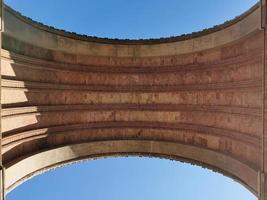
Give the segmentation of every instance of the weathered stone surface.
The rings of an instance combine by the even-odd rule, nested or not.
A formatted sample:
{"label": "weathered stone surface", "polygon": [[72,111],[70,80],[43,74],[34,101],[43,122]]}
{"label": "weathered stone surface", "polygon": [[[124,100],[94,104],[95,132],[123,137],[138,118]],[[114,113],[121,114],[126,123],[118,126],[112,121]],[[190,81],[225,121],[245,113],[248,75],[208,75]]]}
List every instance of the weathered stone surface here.
{"label": "weathered stone surface", "polygon": [[6,181],[5,186],[8,192],[23,181],[45,170],[82,159],[110,156],[130,155],[154,156],[185,161],[200,165],[218,171],[239,181],[256,194],[263,193],[261,189],[264,175],[267,171],[265,128],[265,97],[267,93],[265,85],[266,37],[265,30],[261,28],[261,10],[258,4],[241,17],[216,28],[188,36],[168,39],[132,41],[128,40],[114,40],[83,37],[48,28],[23,17],[6,7],[5,12],[5,28],[1,56],[2,87],[1,91],[2,117],[2,147],[3,163],[6,168]]}

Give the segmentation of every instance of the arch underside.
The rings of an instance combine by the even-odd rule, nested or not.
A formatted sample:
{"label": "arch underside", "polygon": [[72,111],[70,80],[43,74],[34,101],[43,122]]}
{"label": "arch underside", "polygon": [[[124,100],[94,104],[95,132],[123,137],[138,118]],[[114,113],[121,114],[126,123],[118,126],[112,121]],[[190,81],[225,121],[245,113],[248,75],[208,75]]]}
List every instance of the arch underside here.
{"label": "arch underside", "polygon": [[29,20],[7,7],[4,10],[5,31],[2,35],[1,63],[2,145],[3,164],[6,169],[5,187],[8,192],[25,180],[45,170],[79,160],[98,157],[130,155],[153,156],[184,161],[203,166],[229,176],[243,184],[255,194],[259,191],[258,180],[259,174],[262,170],[264,144],[262,139],[264,127],[263,119],[265,84],[265,43],[265,34],[261,27],[260,19],[261,15],[258,4],[241,17],[213,29],[183,38],[152,40],[128,41],[88,38],[52,29]]}

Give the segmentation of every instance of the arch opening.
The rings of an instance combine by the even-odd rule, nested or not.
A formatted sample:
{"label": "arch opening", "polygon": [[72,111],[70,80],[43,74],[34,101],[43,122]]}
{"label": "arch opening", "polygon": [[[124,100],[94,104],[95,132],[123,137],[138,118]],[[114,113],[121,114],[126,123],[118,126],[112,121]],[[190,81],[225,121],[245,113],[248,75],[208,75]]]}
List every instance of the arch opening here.
{"label": "arch opening", "polygon": [[[130,140],[121,140],[117,141],[106,141],[85,143],[62,147],[38,153],[32,156],[28,155],[24,158],[8,165],[5,173],[6,177],[5,183],[8,193],[20,184],[29,179],[39,174],[58,167],[84,160],[110,157],[135,156],[160,158],[178,161],[192,164],[218,172],[240,183],[255,195],[256,195],[255,189],[248,185],[247,181],[257,174],[242,163],[239,162],[220,154],[196,147],[189,146],[181,144],[177,144],[169,142],[146,141]],[[247,171],[246,177],[241,175],[243,171]],[[226,163],[231,163],[231,165],[222,167]],[[244,178],[243,181],[240,177]]]}
{"label": "arch opening", "polygon": [[[170,158],[155,155],[145,156],[144,154],[137,156],[129,153],[126,157],[122,155],[108,155],[101,159],[98,157],[91,158],[89,163],[87,159],[60,165],[65,168],[50,172],[51,169],[42,172],[47,172],[45,180],[41,177],[35,178],[34,183],[28,182],[11,192],[7,197],[8,200],[15,197],[26,198],[29,189],[34,187],[34,191],[40,194],[45,192],[50,194],[44,194],[41,198],[47,198],[54,193],[61,198],[70,198],[74,195],[73,190],[78,195],[80,199],[87,198],[91,196],[95,198],[104,198],[107,196],[118,199],[127,197],[135,199],[139,196],[145,196],[156,199],[161,199],[160,196],[164,195],[164,197],[168,196],[168,199],[175,199],[179,198],[190,199],[196,197],[200,199],[214,199],[214,195],[223,199],[240,198],[244,196],[252,200],[254,196],[247,191],[238,183],[230,181],[231,179],[202,168],[198,165],[191,165],[187,163],[175,160],[171,162]],[[88,190],[88,186],[90,189],[90,194],[83,192]],[[194,191],[194,195],[188,191],[192,191],[192,186]],[[31,193],[31,198],[34,198],[34,194]],[[123,195],[120,194],[123,187]],[[155,194],[160,190],[160,194]],[[98,162],[104,163],[99,165]],[[202,186],[207,184],[207,187]],[[91,161],[93,159],[98,161]],[[36,182],[38,179],[38,185]]]}
{"label": "arch opening", "polygon": [[[258,0],[248,0],[244,1],[238,0],[234,2],[229,0],[222,2],[217,2],[211,3],[207,0],[199,2],[192,0],[178,2],[173,0],[166,2],[149,0],[145,2],[140,0],[133,2],[127,2],[120,0],[109,2],[102,0],[87,2],[81,0],[71,1],[66,5],[62,6],[63,1],[59,1],[55,2],[51,0],[42,3],[37,3],[31,0],[23,4],[18,0],[6,0],[5,3],[26,16],[31,18],[37,22],[41,22],[49,27],[55,27],[55,29],[90,37],[95,38],[106,38],[124,40],[147,40],[151,39],[156,40],[162,38],[172,38],[178,36],[192,35],[190,33],[197,33],[203,30],[212,31],[215,27],[220,26],[225,23],[224,27],[231,21],[236,18],[237,19],[244,13],[260,1]],[[81,12],[74,12],[78,10]]]}

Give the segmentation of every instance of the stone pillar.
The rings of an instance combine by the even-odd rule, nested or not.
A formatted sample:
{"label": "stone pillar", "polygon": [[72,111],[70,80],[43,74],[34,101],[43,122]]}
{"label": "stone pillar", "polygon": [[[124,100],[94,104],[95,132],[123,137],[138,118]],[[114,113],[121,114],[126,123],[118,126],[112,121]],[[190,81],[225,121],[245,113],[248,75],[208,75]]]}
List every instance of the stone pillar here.
{"label": "stone pillar", "polygon": [[258,180],[258,196],[259,200],[267,200],[267,196],[266,171],[267,173],[266,166],[266,161],[267,161],[266,157],[267,153],[266,144],[266,134],[267,136],[266,130],[267,126],[266,119],[266,115],[267,113],[265,107],[266,109],[266,94],[267,90],[266,85],[266,38],[266,26],[267,22],[266,7],[266,2],[267,0],[260,0],[261,12],[260,20],[261,22],[261,27],[260,27],[263,31],[264,32],[263,37],[263,47],[264,51],[263,60],[262,65],[263,63],[263,68],[262,72],[263,76],[263,88],[262,93],[263,97],[263,101],[262,108],[263,106],[262,119],[262,152],[260,156],[261,156],[261,171],[259,171]]}
{"label": "stone pillar", "polygon": [[[5,198],[4,178],[4,169],[2,161],[2,138],[1,123],[1,119],[0,121],[0,200],[4,200]],[[0,0],[0,48],[0,72],[1,70],[1,54],[2,44],[2,40],[3,24],[3,0]],[[1,115],[1,110],[2,106],[0,101],[0,113]],[[1,84],[0,86],[0,97],[1,95]],[[0,84],[1,82],[1,73],[0,75]]]}
{"label": "stone pillar", "polygon": [[0,170],[1,174],[0,172],[1,183],[0,186],[1,184],[0,192],[1,190],[1,195],[0,199],[3,200],[5,200],[5,193],[4,180],[5,176],[4,171],[5,173],[4,168],[3,166],[0,166]]}
{"label": "stone pillar", "polygon": [[262,0],[260,1],[261,7],[261,26],[264,27],[265,27],[267,22],[266,9],[266,0]]}
{"label": "stone pillar", "polygon": [[267,134],[266,129],[267,131],[267,122],[266,124],[267,117],[266,119],[267,114],[266,109],[266,105],[267,97],[266,99],[267,90],[267,86],[266,88],[267,83],[267,79],[266,72],[267,71],[266,64],[267,64],[266,59],[266,49],[267,45],[266,40],[267,17],[266,13],[266,5],[267,0],[261,0],[260,2],[261,10],[261,14],[260,18],[261,22],[261,27],[260,27],[263,31],[264,32],[263,37],[263,47],[264,51],[263,60],[262,65],[263,63],[263,72],[262,70],[263,78],[263,101],[262,108],[263,106],[262,119],[262,149],[261,158],[262,162],[261,167],[261,171],[259,172],[258,181],[258,194],[259,200],[267,200],[267,156],[266,158],[267,152],[267,137],[266,139]]}
{"label": "stone pillar", "polygon": [[261,172],[259,172],[258,185],[259,185],[258,192],[259,190],[258,197],[259,195],[259,200],[267,200],[267,196],[266,193],[267,195],[266,191],[267,193],[266,186],[266,174],[265,174]]}

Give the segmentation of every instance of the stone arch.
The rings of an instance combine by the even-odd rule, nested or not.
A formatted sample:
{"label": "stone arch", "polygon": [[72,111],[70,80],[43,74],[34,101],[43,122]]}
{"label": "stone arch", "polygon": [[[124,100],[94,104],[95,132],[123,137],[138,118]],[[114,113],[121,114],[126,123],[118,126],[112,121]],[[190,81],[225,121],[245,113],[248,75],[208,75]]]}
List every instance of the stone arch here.
{"label": "stone arch", "polygon": [[160,156],[190,161],[221,172],[241,182],[255,194],[263,198],[265,185],[265,85],[265,30],[262,18],[265,4],[257,4],[240,17],[210,29],[180,37],[146,40],[117,40],[88,37],[62,31],[37,23],[23,16],[5,5],[4,12],[4,21],[5,29],[2,34],[1,71],[2,84],[1,91],[2,137],[1,141],[2,163],[5,168],[5,189],[10,190],[22,181],[41,171],[52,167],[84,158],[111,155],[134,154]]}
{"label": "stone arch", "polygon": [[[135,140],[134,140],[115,140],[111,141],[102,141],[78,144],[56,148],[33,155],[27,157],[9,167],[6,173],[6,178],[5,182],[8,187],[6,189],[8,193],[14,188],[25,181],[35,176],[55,168],[74,163],[82,160],[95,159],[108,157],[127,156],[131,156],[154,157],[184,162],[210,169],[211,170],[220,173],[233,179],[241,184],[256,195],[254,190],[251,186],[247,184],[247,181],[255,176],[255,172],[242,163],[238,161],[221,154],[197,147],[169,142]],[[242,174],[243,169],[250,173],[244,177]],[[232,163],[228,167],[224,163]],[[257,181],[251,184],[257,185]],[[226,166],[223,168],[219,168],[222,166]],[[239,177],[243,177],[242,181]]]}

